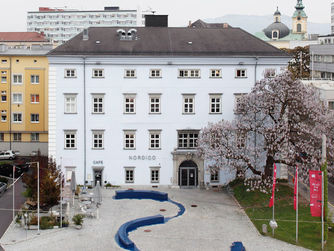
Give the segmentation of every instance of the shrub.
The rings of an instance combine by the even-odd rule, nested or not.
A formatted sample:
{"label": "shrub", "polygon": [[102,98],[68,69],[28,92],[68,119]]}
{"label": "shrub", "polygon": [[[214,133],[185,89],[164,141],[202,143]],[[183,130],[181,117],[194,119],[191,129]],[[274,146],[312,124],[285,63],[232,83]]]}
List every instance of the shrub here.
{"label": "shrub", "polygon": [[8,183],[8,179],[3,177],[0,177],[0,182],[2,182],[6,184]]}
{"label": "shrub", "polygon": [[54,225],[57,225],[56,220],[54,217],[46,216],[42,216],[40,220],[40,228],[43,229],[52,229]]}
{"label": "shrub", "polygon": [[38,223],[38,221],[37,216],[33,215],[32,215],[28,224],[29,225],[37,225]]}
{"label": "shrub", "polygon": [[75,225],[82,225],[83,221],[84,215],[80,214],[77,214],[73,216],[72,221],[73,221]]}
{"label": "shrub", "polygon": [[105,186],[107,188],[112,187],[111,183],[108,182]]}

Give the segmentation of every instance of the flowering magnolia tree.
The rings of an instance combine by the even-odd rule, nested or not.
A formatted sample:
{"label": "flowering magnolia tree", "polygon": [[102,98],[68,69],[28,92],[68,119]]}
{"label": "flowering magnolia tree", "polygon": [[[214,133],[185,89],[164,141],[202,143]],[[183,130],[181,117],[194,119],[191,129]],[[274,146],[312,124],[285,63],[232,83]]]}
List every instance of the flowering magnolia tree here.
{"label": "flowering magnolia tree", "polygon": [[311,87],[306,86],[299,81],[293,78],[291,73],[286,72],[273,78],[266,78],[256,83],[251,92],[240,99],[237,106],[235,119],[231,122],[223,121],[209,125],[201,130],[198,141],[198,152],[204,159],[212,161],[219,167],[229,168],[236,171],[238,175],[250,170],[254,174],[266,178],[272,176],[273,163],[279,163],[294,167],[298,165],[304,172],[299,172],[306,178],[308,169],[320,169],[322,134],[327,134],[327,155],[328,159],[333,159],[333,116],[321,102],[317,91]]}

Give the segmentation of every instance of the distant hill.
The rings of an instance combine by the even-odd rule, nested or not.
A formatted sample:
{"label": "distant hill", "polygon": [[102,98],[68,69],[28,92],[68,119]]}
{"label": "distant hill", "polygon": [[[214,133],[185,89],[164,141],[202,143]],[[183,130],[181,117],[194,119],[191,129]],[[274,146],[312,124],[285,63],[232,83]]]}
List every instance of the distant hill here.
{"label": "distant hill", "polygon": [[[229,24],[233,27],[240,27],[248,32],[253,34],[257,32],[261,31],[273,22],[273,16],[271,15],[260,16],[252,15],[226,15],[221,17],[204,19],[203,21],[210,23],[224,23],[224,22]],[[308,34],[317,34],[326,35],[330,33],[330,23],[314,23],[308,22]],[[291,29],[292,23],[291,17],[282,14],[282,22],[285,24]]]}

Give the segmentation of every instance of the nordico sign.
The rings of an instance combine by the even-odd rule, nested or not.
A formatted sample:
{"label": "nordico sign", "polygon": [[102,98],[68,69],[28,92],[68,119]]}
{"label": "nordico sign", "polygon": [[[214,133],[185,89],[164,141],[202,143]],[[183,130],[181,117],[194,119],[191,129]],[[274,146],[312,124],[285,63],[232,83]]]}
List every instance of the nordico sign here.
{"label": "nordico sign", "polygon": [[129,160],[156,160],[156,156],[154,155],[131,155],[133,156],[129,156]]}

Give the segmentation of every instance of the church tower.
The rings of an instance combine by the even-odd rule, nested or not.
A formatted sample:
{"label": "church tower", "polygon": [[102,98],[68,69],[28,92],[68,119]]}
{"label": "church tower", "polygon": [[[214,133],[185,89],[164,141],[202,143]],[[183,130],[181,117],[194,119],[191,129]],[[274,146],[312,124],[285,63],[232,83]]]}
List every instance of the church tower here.
{"label": "church tower", "polygon": [[296,9],[293,15],[292,20],[293,27],[292,28],[292,33],[297,34],[307,34],[307,18],[308,18],[305,12],[304,13],[304,8],[305,8],[302,2],[302,0],[297,0],[297,5],[296,3],[295,9]]}

